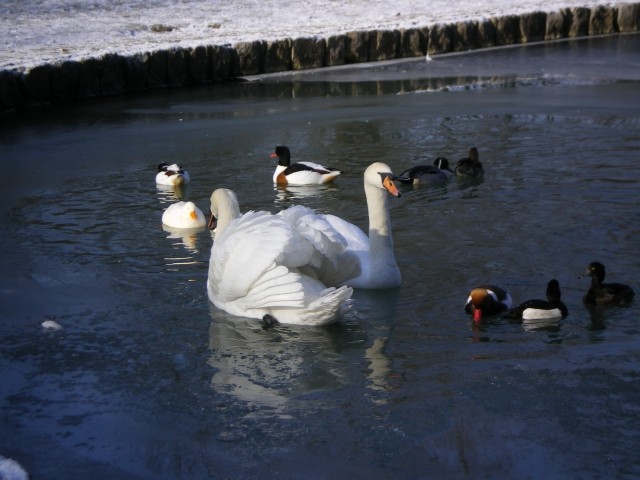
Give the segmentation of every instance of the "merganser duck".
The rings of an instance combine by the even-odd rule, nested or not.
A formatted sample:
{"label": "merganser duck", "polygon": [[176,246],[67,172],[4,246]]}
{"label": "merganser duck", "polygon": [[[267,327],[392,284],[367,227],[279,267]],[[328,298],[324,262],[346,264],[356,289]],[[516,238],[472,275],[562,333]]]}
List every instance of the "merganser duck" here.
{"label": "merganser duck", "polygon": [[404,171],[395,178],[403,184],[411,184],[416,185],[422,183],[429,183],[442,182],[448,180],[449,176],[446,172],[455,173],[450,169],[448,160],[443,157],[439,157],[434,160],[433,165],[421,165],[415,166]]}
{"label": "merganser duck", "polygon": [[558,318],[565,318],[568,314],[568,310],[565,304],[561,300],[561,292],[559,283],[555,278],[548,282],[546,293],[547,300],[535,299],[529,300],[519,304],[508,312],[506,317],[512,319],[528,320]]}
{"label": "merganser duck", "polygon": [[483,285],[472,289],[467,299],[465,306],[465,312],[473,315],[474,321],[479,322],[483,316],[500,314],[508,310],[512,307],[512,299],[509,293],[505,290],[494,285]]}
{"label": "merganser duck", "polygon": [[460,177],[465,177],[478,178],[483,176],[484,172],[482,164],[479,160],[478,151],[476,147],[471,147],[467,157],[458,160],[455,170],[455,174]]}
{"label": "merganser duck", "polygon": [[316,163],[303,161],[291,164],[289,147],[284,146],[277,146],[274,153],[269,156],[273,158],[278,158],[278,162],[273,177],[274,184],[299,186],[304,185],[316,185],[328,183],[334,181],[337,176],[341,174],[341,171],[335,168],[326,167]]}
{"label": "merganser duck", "polygon": [[173,186],[178,186],[186,184],[190,182],[190,174],[178,164],[168,164],[164,162],[158,165],[158,171],[156,177],[156,183],[160,185]]}
{"label": "merganser duck", "polygon": [[634,292],[628,285],[619,283],[603,283],[605,276],[605,266],[601,263],[597,262],[593,262],[588,265],[585,273],[591,277],[591,285],[583,298],[583,302],[588,305],[597,306],[628,306],[632,301],[634,296]]}

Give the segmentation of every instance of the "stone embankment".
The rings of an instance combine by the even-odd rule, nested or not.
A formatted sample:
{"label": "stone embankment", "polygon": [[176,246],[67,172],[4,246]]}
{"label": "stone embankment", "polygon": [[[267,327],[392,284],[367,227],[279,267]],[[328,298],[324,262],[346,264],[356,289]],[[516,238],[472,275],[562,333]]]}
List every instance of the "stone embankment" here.
{"label": "stone embankment", "polygon": [[527,43],[590,36],[640,32],[640,2],[611,6],[598,6],[591,8],[568,8],[553,12],[534,12],[518,16],[514,15],[449,24],[437,24],[421,28],[375,31],[356,31],[324,38],[302,38],[267,41],[242,42],[234,45],[212,45],[147,52],[126,56],[107,54],[98,58],[41,65],[24,72],[11,70],[0,71],[0,111],[16,110],[29,106],[60,104],[80,99],[164,88],[218,83],[253,75],[424,56]]}

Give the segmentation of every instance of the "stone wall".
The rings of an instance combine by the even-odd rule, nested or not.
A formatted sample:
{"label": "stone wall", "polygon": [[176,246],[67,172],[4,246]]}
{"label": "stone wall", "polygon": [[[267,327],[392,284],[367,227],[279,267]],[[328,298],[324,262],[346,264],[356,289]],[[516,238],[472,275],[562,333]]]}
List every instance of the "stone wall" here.
{"label": "stone wall", "polygon": [[640,32],[640,4],[628,3],[612,6],[598,6],[591,8],[567,8],[552,12],[533,12],[518,16],[514,15],[449,24],[437,24],[422,28],[373,31],[357,31],[325,38],[301,38],[270,41],[241,42],[233,46],[204,46],[148,52],[125,56],[112,54],[80,61],[68,61],[38,66],[26,72],[8,70],[0,71],[0,111],[6,112],[30,106],[58,104],[85,98],[134,92],[153,89],[219,83],[250,75],[335,66],[347,64],[432,55],[517,44],[599,35]]}

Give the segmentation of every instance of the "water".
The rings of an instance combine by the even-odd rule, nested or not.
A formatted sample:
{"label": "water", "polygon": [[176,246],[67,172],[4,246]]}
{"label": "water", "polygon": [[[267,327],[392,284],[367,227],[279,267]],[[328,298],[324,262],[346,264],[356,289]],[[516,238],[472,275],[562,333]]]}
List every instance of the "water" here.
{"label": "water", "polygon": [[[640,288],[638,280],[640,110],[638,35],[456,56],[431,62],[394,63],[375,69],[359,68],[178,92],[164,92],[24,115],[6,122],[0,135],[0,161],[3,167],[0,254],[2,404],[0,454],[18,460],[36,478],[485,478],[637,478],[640,473],[638,300],[629,308],[591,312],[580,303],[589,281],[579,277],[588,263],[596,259],[608,266],[608,278]],[[298,202],[367,226],[361,173],[371,161],[385,160],[396,172],[443,154],[455,161],[473,145],[478,147],[487,172],[483,182],[472,185],[452,181],[439,187],[402,187],[403,197],[390,199],[396,253],[404,280],[402,288],[383,292],[356,291],[353,308],[340,323],[326,328],[277,327],[266,331],[254,320],[231,317],[208,303],[205,286],[211,237],[205,230],[182,237],[161,227],[161,211],[176,198],[154,186],[155,164],[178,161],[190,171],[193,183],[182,195],[206,210],[211,189],[225,186],[237,191],[243,209],[281,209]],[[524,325],[496,319],[476,327],[462,308],[470,287],[488,281],[509,288],[516,302],[543,296],[548,279],[558,278],[570,315],[563,321]],[[288,144],[294,159],[311,159],[343,168],[346,173],[330,188],[279,190],[270,185],[274,165],[268,155],[276,144]],[[63,330],[43,331],[44,320],[56,320]]]}

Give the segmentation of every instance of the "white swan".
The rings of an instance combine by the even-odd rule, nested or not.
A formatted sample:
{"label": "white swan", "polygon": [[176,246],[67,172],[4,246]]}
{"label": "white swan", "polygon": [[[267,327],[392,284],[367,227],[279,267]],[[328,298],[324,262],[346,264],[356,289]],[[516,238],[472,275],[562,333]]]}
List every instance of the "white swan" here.
{"label": "white swan", "polygon": [[360,271],[358,258],[348,250],[345,239],[334,230],[324,216],[302,206],[294,206],[275,215],[268,212],[248,212],[241,216],[236,195],[229,189],[216,189],[211,196],[211,229],[215,228],[215,237],[211,252],[207,284],[208,296],[216,306],[234,315],[256,318],[272,315],[281,323],[308,325],[322,325],[336,322],[353,290],[344,284],[349,278],[359,275]]}
{"label": "white swan", "polygon": [[394,183],[395,177],[388,165],[380,162],[372,163],[364,172],[364,186],[368,210],[369,222],[369,237],[360,228],[336,216],[326,215],[327,219],[332,225],[347,241],[349,250],[357,255],[360,261],[361,275],[346,282],[350,287],[368,289],[378,289],[398,287],[401,283],[401,274],[394,255],[387,192],[396,197],[402,196]]}
{"label": "white swan", "polygon": [[204,227],[207,223],[204,215],[200,209],[191,201],[185,202],[181,201],[170,205],[163,213],[162,218],[162,223],[167,226],[180,229],[195,229]]}

